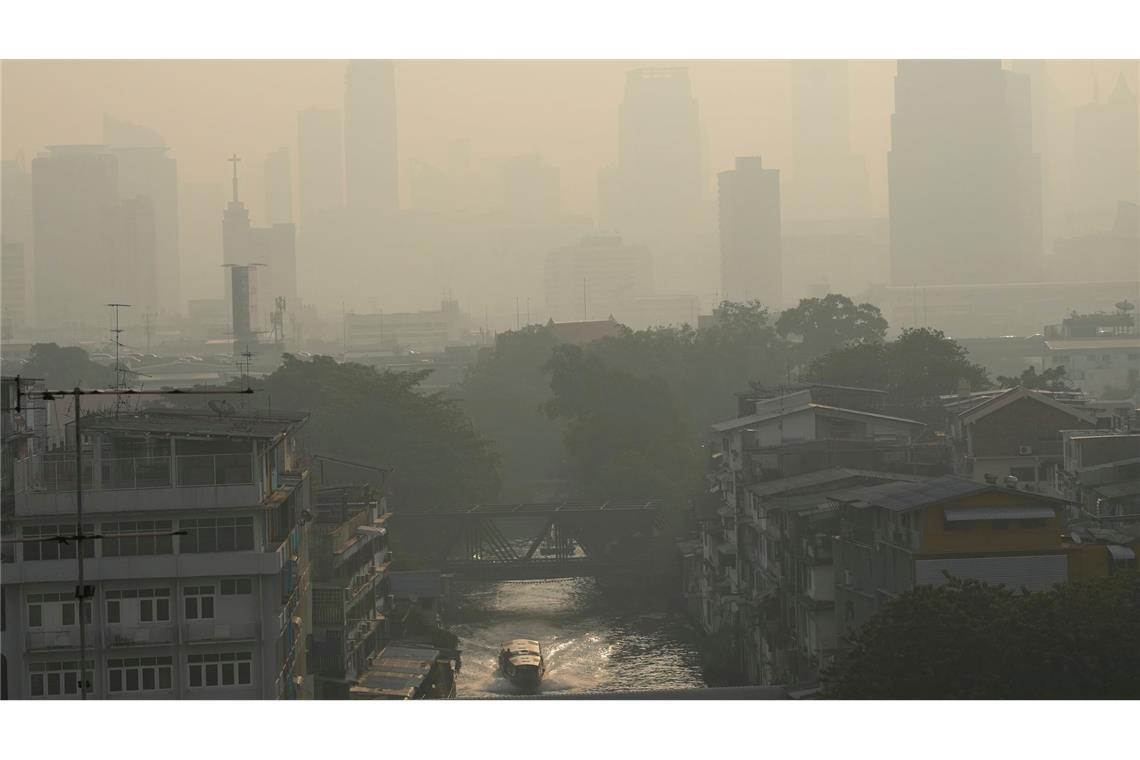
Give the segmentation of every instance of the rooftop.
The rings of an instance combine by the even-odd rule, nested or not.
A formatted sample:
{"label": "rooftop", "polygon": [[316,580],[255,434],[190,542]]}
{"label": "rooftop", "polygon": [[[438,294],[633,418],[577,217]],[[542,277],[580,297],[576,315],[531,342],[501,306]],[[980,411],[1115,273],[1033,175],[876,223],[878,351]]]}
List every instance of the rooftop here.
{"label": "rooftop", "polygon": [[923,508],[965,497],[988,492],[1006,494],[1014,493],[1035,501],[1054,504],[1064,504],[1064,500],[993,485],[957,476],[947,476],[921,482],[900,482],[860,489],[852,489],[843,502],[857,507],[876,506],[893,511],[900,512]]}
{"label": "rooftop", "polygon": [[925,428],[925,423],[916,420],[845,408],[831,406],[812,402],[798,404],[770,413],[748,415],[713,424],[709,427],[713,432],[722,433],[781,418],[790,415],[815,410],[831,413],[901,423]]}
{"label": "rooftop", "polygon": [[215,437],[273,439],[308,420],[308,413],[279,410],[268,412],[231,409],[225,413],[199,409],[146,409],[132,413],[114,415],[105,413],[87,415],[82,418],[85,432],[112,432]]}
{"label": "rooftop", "polygon": [[748,492],[761,496],[780,498],[777,494],[790,494],[797,491],[831,483],[837,483],[849,480],[891,481],[888,485],[897,485],[899,481],[915,483],[927,480],[921,476],[917,476],[851,468],[832,468],[767,482],[759,483],[748,487]]}

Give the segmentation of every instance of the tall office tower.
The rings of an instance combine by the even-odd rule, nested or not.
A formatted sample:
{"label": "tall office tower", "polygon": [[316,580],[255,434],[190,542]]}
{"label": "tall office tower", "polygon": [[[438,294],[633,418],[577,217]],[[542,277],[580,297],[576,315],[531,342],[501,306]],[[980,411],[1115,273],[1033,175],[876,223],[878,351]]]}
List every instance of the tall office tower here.
{"label": "tall office tower", "polygon": [[344,105],[344,136],[347,206],[356,218],[366,219],[370,215],[392,216],[399,210],[396,103],[394,69],[392,61],[356,60],[350,62],[346,71]]}
{"label": "tall office tower", "polygon": [[180,222],[180,250],[182,254],[182,273],[181,282],[186,300],[211,300],[224,301],[224,291],[218,278],[219,267],[223,264],[223,253],[217,242],[223,239],[222,219],[216,211],[224,205],[224,192],[221,185],[209,183],[193,183],[181,182],[179,196]]}
{"label": "tall office tower", "polygon": [[32,161],[34,247],[34,284],[37,326],[58,327],[66,325],[105,324],[107,303],[115,300],[114,262],[119,204],[117,161],[104,146],[51,146]]}
{"label": "tall office tower", "polygon": [[547,254],[545,264],[546,307],[550,317],[557,322],[603,320],[612,315],[620,320],[636,308],[636,300],[653,293],[653,266],[651,254],[644,247],[626,244],[617,235],[592,235],[585,237],[577,246],[555,249]]}
{"label": "tall office tower", "polygon": [[264,162],[264,183],[266,224],[293,224],[292,179],[290,156],[288,148],[282,147],[266,155]]}
{"label": "tall office tower", "polygon": [[160,307],[157,284],[158,257],[157,252],[158,237],[157,232],[158,227],[154,205],[148,196],[141,196],[121,201],[118,208],[116,238],[112,260],[114,291],[108,294],[111,301],[131,304],[139,315],[158,311]]}
{"label": "tall office tower", "polygon": [[721,265],[721,300],[740,302],[758,300],[774,312],[783,307],[782,270],[782,245],[779,170],[763,169],[761,157],[737,157],[734,170],[718,173]]}
{"label": "tall office tower", "polygon": [[1140,190],[1140,137],[1137,98],[1121,72],[1112,91],[1104,102],[1095,101],[1075,109],[1075,145],[1070,222],[1069,228],[1074,236],[1102,233],[1112,229],[1118,202],[1137,203]]}
{"label": "tall office tower", "polygon": [[560,173],[558,168],[546,165],[542,161],[540,156],[531,154],[510,159],[503,165],[502,186],[504,208],[509,217],[534,223],[553,220],[560,212]]}
{"label": "tall office tower", "polygon": [[868,174],[863,157],[852,153],[850,143],[850,110],[848,65],[846,61],[822,61],[805,60],[791,62],[793,147],[794,169],[785,210],[790,219],[865,219],[871,215],[871,200]]}
{"label": "tall office tower", "polygon": [[0,245],[0,312],[0,339],[10,340],[27,326],[27,306],[24,245],[18,242],[8,242],[5,237]]}
{"label": "tall office tower", "polygon": [[178,181],[176,160],[166,155],[167,147],[109,145],[109,151],[118,159],[119,197],[126,203],[138,199],[146,199],[150,205],[153,218],[156,254],[153,269],[153,286],[156,292],[151,300],[155,308],[161,311],[175,314],[182,311],[181,278],[181,264],[179,246]]}
{"label": "tall office tower", "polygon": [[[19,261],[21,301],[22,324],[26,325],[31,322],[31,315],[29,267],[33,259],[32,245],[33,241],[32,183],[31,174],[17,161],[5,160],[0,163],[0,238],[5,246],[20,245]],[[0,268],[0,276],[4,277],[5,294],[9,294],[8,276]],[[11,254],[15,258],[15,248]]]}
{"label": "tall office tower", "polygon": [[892,144],[888,156],[892,278],[895,285],[1029,281],[1039,277],[1041,245],[1041,185],[1039,156],[1033,151],[1028,77],[1003,70],[999,61],[974,60],[899,61],[895,82],[895,112],[892,116]]}
{"label": "tall office tower", "polygon": [[656,275],[664,291],[691,291],[707,280],[716,265],[702,256],[699,248],[702,195],[701,141],[697,101],[693,97],[687,68],[657,68],[628,71],[623,101],[619,110],[620,129],[617,174],[608,192],[614,206],[605,215],[613,218],[614,226],[624,239],[636,244],[645,244],[654,252]]}
{"label": "tall office tower", "polygon": [[344,139],[341,112],[335,109],[309,108],[298,113],[298,173],[299,213],[303,235],[307,232],[306,228],[313,226],[344,205]]}

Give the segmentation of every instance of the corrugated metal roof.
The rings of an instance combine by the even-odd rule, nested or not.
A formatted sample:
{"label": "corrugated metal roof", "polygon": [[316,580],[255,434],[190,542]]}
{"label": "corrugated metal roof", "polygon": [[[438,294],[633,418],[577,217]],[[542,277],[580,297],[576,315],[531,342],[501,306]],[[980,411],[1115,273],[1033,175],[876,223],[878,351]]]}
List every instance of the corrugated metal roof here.
{"label": "corrugated metal roof", "polygon": [[748,491],[760,496],[772,496],[782,493],[788,493],[813,486],[851,479],[872,479],[871,483],[860,486],[874,485],[873,480],[891,481],[890,485],[896,485],[900,482],[922,482],[930,478],[919,476],[853,468],[832,468],[756,484],[749,486]]}
{"label": "corrugated metal roof", "polygon": [[904,511],[924,507],[937,503],[989,490],[998,490],[988,484],[979,482],[956,476],[948,476],[921,483],[897,483],[881,489],[866,500],[870,504],[894,511]]}
{"label": "corrugated metal roof", "polygon": [[948,582],[944,572],[955,578],[974,579],[989,583],[1000,584],[1016,589],[1024,587],[1032,591],[1047,590],[1056,584],[1066,582],[1068,578],[1067,556],[1063,554],[1052,555],[964,557],[957,558],[919,559],[915,561],[915,584],[941,586]]}
{"label": "corrugated metal roof", "polygon": [[1007,520],[1052,518],[1056,516],[1055,510],[1051,507],[1027,505],[1022,507],[1018,506],[966,508],[952,508],[944,510],[945,519],[949,522],[956,522],[986,520]]}

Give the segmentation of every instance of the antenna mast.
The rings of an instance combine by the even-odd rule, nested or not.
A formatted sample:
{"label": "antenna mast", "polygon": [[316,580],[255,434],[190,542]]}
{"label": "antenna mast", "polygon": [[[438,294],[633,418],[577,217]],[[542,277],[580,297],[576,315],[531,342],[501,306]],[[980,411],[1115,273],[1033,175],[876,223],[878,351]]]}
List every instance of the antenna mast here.
{"label": "antenna mast", "polygon": [[106,304],[114,310],[114,325],[111,330],[115,351],[115,373],[114,388],[117,392],[113,406],[113,413],[117,416],[122,410],[126,408],[127,400],[121,393],[127,387],[126,371],[121,362],[121,350],[122,344],[120,338],[123,331],[120,327],[120,308],[130,308],[131,304],[116,303]]}

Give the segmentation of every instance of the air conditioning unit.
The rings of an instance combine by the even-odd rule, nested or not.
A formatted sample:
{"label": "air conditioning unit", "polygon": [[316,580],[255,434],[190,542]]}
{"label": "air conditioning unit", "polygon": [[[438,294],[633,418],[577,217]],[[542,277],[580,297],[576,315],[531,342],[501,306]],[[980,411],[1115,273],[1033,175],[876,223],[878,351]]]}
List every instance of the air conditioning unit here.
{"label": "air conditioning unit", "polygon": [[1018,448],[1018,454],[1021,456],[1028,456],[1033,454],[1033,450],[1032,446],[1024,445],[1020,445]]}

